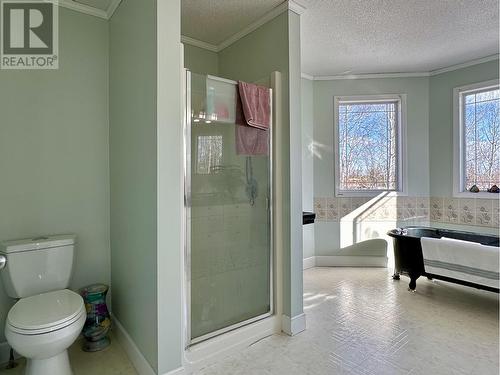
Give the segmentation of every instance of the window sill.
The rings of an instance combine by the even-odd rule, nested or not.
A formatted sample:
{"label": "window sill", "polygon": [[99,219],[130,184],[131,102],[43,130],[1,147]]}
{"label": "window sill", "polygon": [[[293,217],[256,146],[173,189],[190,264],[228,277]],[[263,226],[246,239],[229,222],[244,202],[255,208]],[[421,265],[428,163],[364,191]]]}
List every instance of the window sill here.
{"label": "window sill", "polygon": [[500,194],[496,193],[480,192],[476,193],[468,192],[455,192],[453,195],[454,198],[471,198],[492,199],[497,199],[497,201],[500,197]]}

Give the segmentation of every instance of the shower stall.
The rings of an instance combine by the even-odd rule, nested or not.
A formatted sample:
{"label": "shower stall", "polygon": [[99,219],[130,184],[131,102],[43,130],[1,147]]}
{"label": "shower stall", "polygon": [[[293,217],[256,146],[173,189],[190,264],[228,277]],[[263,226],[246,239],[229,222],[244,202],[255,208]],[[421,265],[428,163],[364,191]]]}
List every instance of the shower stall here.
{"label": "shower stall", "polygon": [[[213,76],[195,74],[188,71],[186,78],[185,159],[185,199],[186,221],[185,261],[186,343],[187,347],[273,315],[273,290],[272,169],[272,123],[268,131],[269,153],[264,155],[238,154],[236,142],[237,82]],[[270,82],[258,82],[269,87]]]}

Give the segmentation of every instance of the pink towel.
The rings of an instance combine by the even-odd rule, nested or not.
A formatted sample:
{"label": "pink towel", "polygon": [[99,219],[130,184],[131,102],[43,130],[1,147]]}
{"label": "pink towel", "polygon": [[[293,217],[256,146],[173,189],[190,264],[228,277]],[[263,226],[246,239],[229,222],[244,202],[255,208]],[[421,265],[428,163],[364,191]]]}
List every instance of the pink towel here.
{"label": "pink towel", "polygon": [[237,124],[235,133],[236,139],[236,149],[237,155],[269,155],[268,136],[268,132],[264,130],[253,128],[249,126]]}
{"label": "pink towel", "polygon": [[236,99],[236,127],[235,131],[236,151],[237,155],[269,155],[269,131],[249,126],[245,120],[240,96],[237,92]]}
{"label": "pink towel", "polygon": [[250,126],[265,130],[269,130],[271,112],[270,107],[270,90],[266,87],[239,81],[238,84],[238,89],[241,99],[242,107],[246,122]]}

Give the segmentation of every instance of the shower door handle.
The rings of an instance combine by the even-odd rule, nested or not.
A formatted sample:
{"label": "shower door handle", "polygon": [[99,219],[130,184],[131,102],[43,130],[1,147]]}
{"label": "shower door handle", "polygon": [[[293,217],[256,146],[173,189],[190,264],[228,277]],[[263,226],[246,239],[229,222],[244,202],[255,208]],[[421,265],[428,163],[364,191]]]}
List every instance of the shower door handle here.
{"label": "shower door handle", "polygon": [[1,255],[0,256],[0,270],[4,268],[5,268],[5,267],[7,260],[5,256]]}

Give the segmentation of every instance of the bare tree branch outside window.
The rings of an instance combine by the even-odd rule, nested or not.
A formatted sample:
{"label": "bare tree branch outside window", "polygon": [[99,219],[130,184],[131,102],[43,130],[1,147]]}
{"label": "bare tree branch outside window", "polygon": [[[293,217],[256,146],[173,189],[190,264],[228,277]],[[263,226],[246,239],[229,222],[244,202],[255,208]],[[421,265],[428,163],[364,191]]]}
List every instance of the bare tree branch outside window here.
{"label": "bare tree branch outside window", "polygon": [[500,119],[499,115],[500,107],[500,89],[480,91],[463,94],[464,111],[463,115],[464,120],[465,144],[465,182],[464,186],[467,191],[473,185],[477,185],[481,191],[485,191],[494,184],[500,185]]}
{"label": "bare tree branch outside window", "polygon": [[339,140],[340,190],[398,190],[398,178],[397,174],[398,166],[398,127],[399,109],[398,102],[394,101],[383,102],[378,101],[361,103],[340,102],[338,110],[339,122]]}

